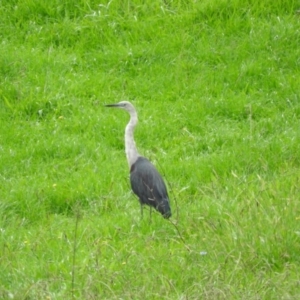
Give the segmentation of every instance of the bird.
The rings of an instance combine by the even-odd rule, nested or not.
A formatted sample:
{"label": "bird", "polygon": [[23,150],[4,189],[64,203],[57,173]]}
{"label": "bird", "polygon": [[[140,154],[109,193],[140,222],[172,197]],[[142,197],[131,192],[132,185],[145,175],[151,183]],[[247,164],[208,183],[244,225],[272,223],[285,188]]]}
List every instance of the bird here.
{"label": "bird", "polygon": [[171,210],[169,198],[165,182],[160,174],[155,167],[149,160],[138,153],[134,138],[134,130],[138,122],[138,116],[135,108],[129,101],[122,101],[115,104],[106,104],[105,107],[113,107],[122,109],[126,111],[130,114],[130,120],[125,129],[125,150],[130,172],[130,179],[131,189],[138,198],[141,206],[141,214],[143,217],[143,206],[147,204],[150,208],[150,215],[152,206],[161,213],[164,218],[167,219],[171,217]]}

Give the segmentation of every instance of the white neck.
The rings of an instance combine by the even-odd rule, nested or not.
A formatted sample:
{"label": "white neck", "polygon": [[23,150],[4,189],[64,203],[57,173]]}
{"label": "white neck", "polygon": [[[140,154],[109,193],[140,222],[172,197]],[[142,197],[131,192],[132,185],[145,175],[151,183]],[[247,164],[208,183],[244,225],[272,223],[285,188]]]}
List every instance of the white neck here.
{"label": "white neck", "polygon": [[130,114],[130,120],[125,129],[125,149],[127,160],[129,165],[129,169],[134,164],[140,155],[139,156],[134,140],[133,132],[134,134],[134,129],[138,121],[137,115],[136,111],[131,111]]}

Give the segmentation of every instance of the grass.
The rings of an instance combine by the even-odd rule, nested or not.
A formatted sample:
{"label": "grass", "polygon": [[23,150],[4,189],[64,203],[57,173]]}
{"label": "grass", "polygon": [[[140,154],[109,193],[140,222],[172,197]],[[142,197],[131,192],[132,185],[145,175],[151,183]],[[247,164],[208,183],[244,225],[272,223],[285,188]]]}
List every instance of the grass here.
{"label": "grass", "polygon": [[[299,1],[266,1],[246,0],[224,1],[87,1],[14,1],[1,1],[0,88],[0,199],[0,299],[298,299],[300,295],[299,284],[300,219],[299,198],[300,141],[299,120],[300,115],[299,46]],[[123,99],[131,100],[138,110],[140,122],[134,135],[140,152],[152,160],[168,181],[175,226],[154,213],[151,224],[147,212],[141,221],[138,201],[130,191],[127,164],[124,152],[123,130],[129,116],[123,112],[104,108],[102,104],[118,102]]]}

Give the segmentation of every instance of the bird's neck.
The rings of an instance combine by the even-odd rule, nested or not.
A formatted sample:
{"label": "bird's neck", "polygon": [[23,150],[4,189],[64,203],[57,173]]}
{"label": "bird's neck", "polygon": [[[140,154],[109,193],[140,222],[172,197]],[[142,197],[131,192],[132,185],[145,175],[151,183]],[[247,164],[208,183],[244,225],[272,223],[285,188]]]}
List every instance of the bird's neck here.
{"label": "bird's neck", "polygon": [[137,115],[136,112],[131,112],[130,115],[130,120],[126,127],[125,132],[125,149],[127,160],[129,165],[129,169],[135,163],[139,156],[135,143],[134,138],[134,129],[138,121]]}

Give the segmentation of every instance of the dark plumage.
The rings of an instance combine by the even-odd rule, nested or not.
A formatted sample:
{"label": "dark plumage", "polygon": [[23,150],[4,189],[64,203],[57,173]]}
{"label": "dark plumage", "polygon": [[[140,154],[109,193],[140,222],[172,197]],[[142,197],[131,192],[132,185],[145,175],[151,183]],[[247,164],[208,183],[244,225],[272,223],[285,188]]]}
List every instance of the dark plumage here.
{"label": "dark plumage", "polygon": [[130,173],[130,177],[131,187],[133,191],[139,198],[140,204],[143,205],[145,204],[153,207],[162,214],[164,218],[168,218],[171,216],[171,212],[167,190],[164,182],[161,176],[149,160],[143,157],[139,157],[135,163],[131,166]]}

